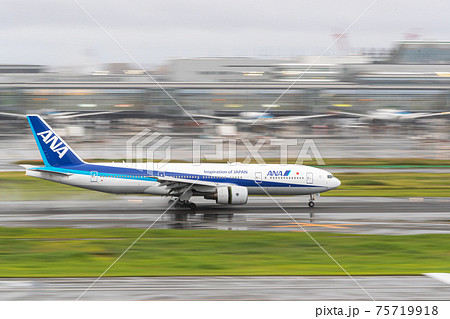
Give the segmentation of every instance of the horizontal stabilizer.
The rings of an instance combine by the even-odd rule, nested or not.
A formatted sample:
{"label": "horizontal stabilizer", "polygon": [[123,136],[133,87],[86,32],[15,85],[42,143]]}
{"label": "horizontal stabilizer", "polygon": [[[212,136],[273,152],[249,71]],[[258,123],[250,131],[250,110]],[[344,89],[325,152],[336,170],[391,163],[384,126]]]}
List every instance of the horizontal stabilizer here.
{"label": "horizontal stabilizer", "polygon": [[72,173],[68,173],[64,172],[56,171],[50,169],[40,168],[28,168],[28,170],[36,171],[41,172],[56,174],[60,175],[69,176],[73,175]]}

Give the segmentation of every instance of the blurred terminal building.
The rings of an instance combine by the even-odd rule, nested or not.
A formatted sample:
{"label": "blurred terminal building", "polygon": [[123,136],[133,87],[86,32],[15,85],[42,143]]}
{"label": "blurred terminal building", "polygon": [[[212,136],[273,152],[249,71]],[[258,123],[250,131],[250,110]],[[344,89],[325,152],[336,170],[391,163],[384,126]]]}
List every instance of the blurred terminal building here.
{"label": "blurred terminal building", "polygon": [[[400,41],[390,50],[375,50],[359,54],[344,56],[306,56],[287,58],[213,57],[201,58],[182,58],[170,60],[161,68],[145,71],[131,65],[122,63],[107,64],[96,70],[85,71],[65,69],[53,70],[49,67],[38,65],[0,65],[0,112],[31,112],[99,110],[123,110],[122,116],[184,116],[183,112],[147,73],[151,74],[168,93],[190,112],[221,115],[235,115],[243,111],[261,111],[276,100],[271,110],[272,115],[302,115],[320,113],[335,109],[365,112],[381,108],[396,108],[404,110],[433,112],[450,111],[450,41]],[[283,97],[277,100],[284,93]]]}

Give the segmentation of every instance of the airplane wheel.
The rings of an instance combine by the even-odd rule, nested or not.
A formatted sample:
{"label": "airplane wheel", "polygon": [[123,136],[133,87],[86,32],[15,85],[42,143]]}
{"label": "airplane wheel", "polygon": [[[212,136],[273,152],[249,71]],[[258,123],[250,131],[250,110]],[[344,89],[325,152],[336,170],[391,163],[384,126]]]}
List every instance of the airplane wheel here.
{"label": "airplane wheel", "polygon": [[189,203],[189,207],[192,211],[196,210],[196,204],[194,203]]}
{"label": "airplane wheel", "polygon": [[309,207],[314,207],[314,202],[312,201],[311,200],[308,204]]}
{"label": "airplane wheel", "polygon": [[175,208],[180,208],[181,206],[181,205],[178,201],[175,205]]}

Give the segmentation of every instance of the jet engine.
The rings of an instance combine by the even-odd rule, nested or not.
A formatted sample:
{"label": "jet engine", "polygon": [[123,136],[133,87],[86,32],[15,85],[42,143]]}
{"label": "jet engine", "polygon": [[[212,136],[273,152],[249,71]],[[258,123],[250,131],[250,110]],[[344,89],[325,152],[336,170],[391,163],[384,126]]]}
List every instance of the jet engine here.
{"label": "jet engine", "polygon": [[238,186],[229,186],[225,187],[221,187],[217,188],[215,195],[216,203],[218,204],[241,205],[246,204],[248,199],[248,190],[246,187]]}

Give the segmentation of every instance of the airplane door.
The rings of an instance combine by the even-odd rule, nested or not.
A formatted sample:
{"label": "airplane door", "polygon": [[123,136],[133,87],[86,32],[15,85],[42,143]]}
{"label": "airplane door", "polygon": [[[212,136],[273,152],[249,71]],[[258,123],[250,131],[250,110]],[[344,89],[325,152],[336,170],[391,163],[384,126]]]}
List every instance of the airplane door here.
{"label": "airplane door", "polygon": [[98,180],[98,172],[96,171],[91,171],[91,182],[97,182]]}
{"label": "airplane door", "polygon": [[306,183],[309,184],[313,184],[313,173],[311,172],[307,172],[306,175]]}
{"label": "airplane door", "polygon": [[259,184],[260,183],[262,182],[262,173],[260,172],[255,172],[255,182]]}

